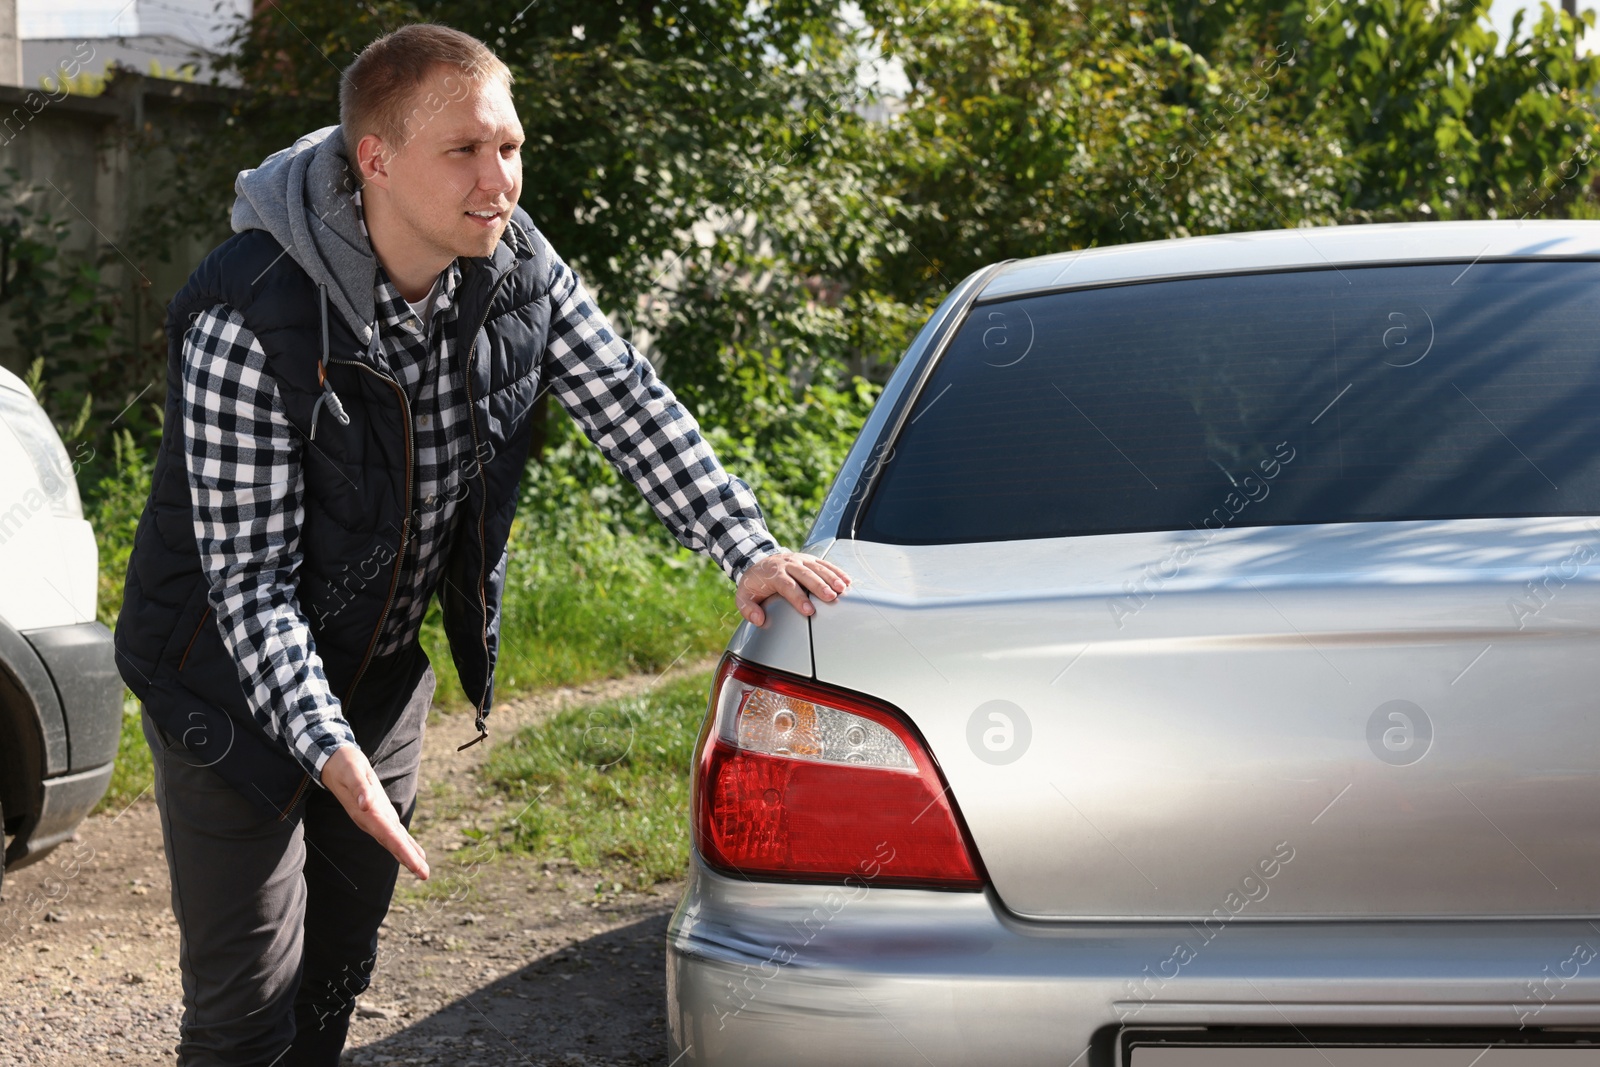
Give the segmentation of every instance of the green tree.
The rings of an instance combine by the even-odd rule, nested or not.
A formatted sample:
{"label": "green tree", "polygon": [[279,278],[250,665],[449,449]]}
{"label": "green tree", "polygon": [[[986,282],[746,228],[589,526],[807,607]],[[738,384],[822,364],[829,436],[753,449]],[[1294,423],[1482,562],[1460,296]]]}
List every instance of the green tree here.
{"label": "green tree", "polygon": [[905,0],[874,24],[881,48],[902,59],[909,82],[904,113],[886,134],[900,214],[915,253],[900,257],[888,288],[907,299],[946,288],[973,267],[997,259],[1145,239],[1317,223],[1460,217],[1516,217],[1563,212],[1586,193],[1600,59],[1575,56],[1576,23],[1545,3],[1535,20],[1518,19],[1505,42],[1488,26],[1484,4],[1452,0],[1324,0],[1025,4],[980,0]]}
{"label": "green tree", "polygon": [[[1351,221],[1461,217],[1517,217],[1551,213],[1581,195],[1588,181],[1577,178],[1593,154],[1594,88],[1600,80],[1600,58],[1576,55],[1577,24],[1546,2],[1531,23],[1519,12],[1503,42],[1487,22],[1486,4],[1473,0],[1387,0],[1373,3],[1337,4],[1318,17],[1319,7],[1295,3],[1263,19],[1274,28],[1304,29],[1299,47],[1304,71],[1293,100],[1293,114],[1302,119],[1315,113],[1335,115],[1355,168],[1342,198]],[[1583,23],[1592,29],[1595,17],[1586,11]]]}
{"label": "green tree", "polygon": [[1159,7],[1093,4],[1009,4],[986,0],[936,0],[925,8],[907,3],[880,28],[882,48],[902,60],[909,83],[904,112],[885,134],[904,211],[900,217],[914,251],[897,262],[892,290],[907,297],[948,287],[982,262],[1134,240],[1336,220],[1345,164],[1337,135],[1317,124],[1288,118],[1279,95],[1297,78],[1296,54],[1231,23],[1206,36],[1203,49],[1177,35]]}

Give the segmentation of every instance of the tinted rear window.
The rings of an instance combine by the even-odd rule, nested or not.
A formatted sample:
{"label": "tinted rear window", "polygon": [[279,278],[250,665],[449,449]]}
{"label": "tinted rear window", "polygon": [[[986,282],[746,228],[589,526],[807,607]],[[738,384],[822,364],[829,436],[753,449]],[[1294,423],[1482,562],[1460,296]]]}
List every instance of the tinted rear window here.
{"label": "tinted rear window", "polygon": [[944,543],[1194,528],[1437,518],[1600,514],[1600,263],[1504,262],[1308,271],[1151,283],[1016,299],[974,308],[912,408],[857,529],[862,538],[895,543]]}

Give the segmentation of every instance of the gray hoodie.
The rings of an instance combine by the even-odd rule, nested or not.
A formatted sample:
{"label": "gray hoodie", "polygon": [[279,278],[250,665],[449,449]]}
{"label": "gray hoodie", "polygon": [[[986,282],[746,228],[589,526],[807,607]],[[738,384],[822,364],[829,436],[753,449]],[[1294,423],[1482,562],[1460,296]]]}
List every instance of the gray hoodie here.
{"label": "gray hoodie", "polygon": [[350,167],[341,128],[335,124],[309,133],[287,148],[270,155],[257,168],[241,171],[235,182],[236,197],[230,222],[235,233],[257,228],[269,232],[319,287],[362,342],[371,345],[376,322],[374,291],[377,261],[352,199],[357,179]]}

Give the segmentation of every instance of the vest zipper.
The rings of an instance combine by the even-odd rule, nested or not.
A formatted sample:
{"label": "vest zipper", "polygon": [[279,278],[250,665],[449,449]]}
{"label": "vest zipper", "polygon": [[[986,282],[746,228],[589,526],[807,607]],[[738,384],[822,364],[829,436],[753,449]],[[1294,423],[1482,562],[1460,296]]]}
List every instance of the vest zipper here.
{"label": "vest zipper", "polygon": [[329,362],[358,366],[391,385],[400,400],[406,444],[405,493],[405,512],[401,525],[399,545],[386,601],[362,662],[341,704],[346,705],[351,702],[357,686],[369,664],[396,594],[409,532],[409,523],[412,507],[414,447],[409,403],[404,391],[397,381],[367,364],[353,360],[335,360]]}
{"label": "vest zipper", "polygon": [[478,326],[471,334],[471,346],[465,372],[465,383],[468,400],[469,427],[471,432],[482,492],[478,527],[480,538],[480,573],[479,590],[485,672],[484,689],[478,701],[479,707],[475,720],[478,736],[458,747],[458,752],[488,738],[485,723],[488,708],[484,707],[490,682],[492,666],[487,643],[487,608],[485,582],[486,556],[486,542],[485,523],[487,503],[487,483],[475,419],[475,400],[472,394],[471,375],[477,352],[476,341],[479,333],[485,328],[494,299],[502,285],[510,278],[512,272],[508,271],[495,282],[487,296],[484,311]]}
{"label": "vest zipper", "polygon": [[[358,366],[394,387],[401,404],[406,445],[405,492],[405,507],[395,565],[387,598],[361,664],[341,702],[342,708],[349,705],[357,687],[368,666],[395,597],[408,536],[411,505],[414,451],[409,403],[404,391],[398,382],[367,364],[354,360],[330,359],[330,363]],[[307,772],[288,805],[280,814],[279,821],[284,820],[303,794],[312,779]]]}

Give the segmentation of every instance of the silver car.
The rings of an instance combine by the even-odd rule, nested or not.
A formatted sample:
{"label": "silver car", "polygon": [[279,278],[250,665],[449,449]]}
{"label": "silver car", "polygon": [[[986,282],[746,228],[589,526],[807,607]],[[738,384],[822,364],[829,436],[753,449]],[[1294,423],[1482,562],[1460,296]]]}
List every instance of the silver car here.
{"label": "silver car", "polygon": [[669,1058],[676,1064],[1071,1065],[1075,1066],[1600,1064],[1600,222],[1480,222],[1301,229],[1137,244],[995,264],[965,279],[930,319],[896,369],[835,483],[807,544],[853,576],[851,592],[806,619],[774,599],[766,628],[740,627],[718,672],[695,766],[692,870],[668,937]]}

